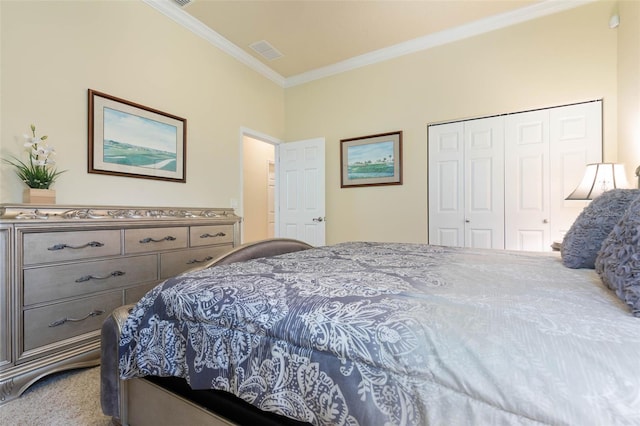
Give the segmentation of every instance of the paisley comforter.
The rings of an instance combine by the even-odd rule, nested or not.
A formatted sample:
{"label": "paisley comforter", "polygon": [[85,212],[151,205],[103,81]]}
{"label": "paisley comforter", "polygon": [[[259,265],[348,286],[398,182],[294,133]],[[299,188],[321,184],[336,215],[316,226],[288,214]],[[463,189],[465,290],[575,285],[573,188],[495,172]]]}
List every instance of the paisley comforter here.
{"label": "paisley comforter", "polygon": [[138,303],[123,329],[120,345],[120,369],[122,379],[148,375],[184,377],[194,389],[218,389],[228,391],[259,408],[318,425],[524,424],[621,425],[640,424],[640,323],[614,295],[602,285],[594,271],[565,269],[557,255],[438,247],[418,244],[366,243],[346,243],[223,266],[171,278],[153,289]]}

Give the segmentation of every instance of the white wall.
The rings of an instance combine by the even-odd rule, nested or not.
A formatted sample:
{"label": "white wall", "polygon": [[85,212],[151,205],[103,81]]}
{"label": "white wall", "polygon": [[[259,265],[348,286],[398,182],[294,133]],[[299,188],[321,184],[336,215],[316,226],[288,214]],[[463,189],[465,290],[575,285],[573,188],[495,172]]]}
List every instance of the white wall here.
{"label": "white wall", "polygon": [[[607,27],[613,3],[600,1],[563,12],[446,45],[291,88],[286,90],[286,141],[321,136],[326,137],[327,173],[327,243],[351,240],[366,240],[427,242],[427,123],[512,112],[602,98],[604,102],[604,126],[605,160],[612,161],[617,158],[617,32]],[[404,131],[403,186],[340,189],[339,139],[396,131]]]}
{"label": "white wall", "polygon": [[[1,74],[0,79],[0,156],[22,155],[22,136],[33,122],[56,149],[59,168],[68,170],[55,185],[58,204],[216,207],[229,207],[231,198],[239,199],[240,189],[238,134],[242,125],[281,138],[284,130],[284,90],[140,1],[0,1]],[[187,119],[187,184],[91,174],[87,174],[87,92],[89,88],[179,116]],[[0,203],[21,203],[23,186],[9,166],[1,165]]]}

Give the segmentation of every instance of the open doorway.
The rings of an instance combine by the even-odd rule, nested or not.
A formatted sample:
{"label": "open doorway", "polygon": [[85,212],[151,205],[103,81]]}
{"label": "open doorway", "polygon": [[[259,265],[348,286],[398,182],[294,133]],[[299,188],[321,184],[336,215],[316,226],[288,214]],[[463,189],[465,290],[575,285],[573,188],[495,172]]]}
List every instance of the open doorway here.
{"label": "open doorway", "polygon": [[242,236],[243,243],[276,237],[276,145],[272,142],[243,132],[242,139],[242,212],[243,219]]}

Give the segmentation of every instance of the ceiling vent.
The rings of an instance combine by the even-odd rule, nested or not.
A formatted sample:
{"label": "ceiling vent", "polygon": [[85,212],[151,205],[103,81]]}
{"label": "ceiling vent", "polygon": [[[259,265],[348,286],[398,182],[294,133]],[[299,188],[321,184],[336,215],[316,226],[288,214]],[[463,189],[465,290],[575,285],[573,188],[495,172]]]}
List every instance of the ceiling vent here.
{"label": "ceiling vent", "polygon": [[261,41],[257,42],[250,45],[251,50],[252,49],[262,57],[270,61],[280,58],[284,55],[280,52],[268,42],[264,40]]}
{"label": "ceiling vent", "polygon": [[182,7],[186,6],[192,2],[194,0],[175,0],[173,1],[181,7]]}

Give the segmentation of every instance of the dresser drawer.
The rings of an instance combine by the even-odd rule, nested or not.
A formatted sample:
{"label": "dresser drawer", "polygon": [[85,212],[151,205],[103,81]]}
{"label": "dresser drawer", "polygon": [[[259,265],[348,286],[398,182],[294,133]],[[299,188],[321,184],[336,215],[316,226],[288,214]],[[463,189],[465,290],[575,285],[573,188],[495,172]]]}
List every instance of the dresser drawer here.
{"label": "dresser drawer", "polygon": [[160,265],[160,278],[165,279],[179,274],[185,271],[205,264],[219,256],[231,250],[233,245],[228,244],[226,245],[216,246],[166,253],[161,254]]}
{"label": "dresser drawer", "polygon": [[121,254],[120,230],[96,230],[91,231],[50,232],[42,233],[25,233],[23,237],[23,261],[25,265],[100,257]]}
{"label": "dresser drawer", "polygon": [[164,228],[147,228],[129,229],[125,230],[125,253],[129,254],[171,249],[183,248],[187,248],[188,227],[168,227]]}
{"label": "dresser drawer", "polygon": [[119,288],[158,280],[157,255],[148,255],[123,258],[53,266],[29,269],[24,270],[24,305],[47,302],[59,299],[85,295],[100,291]]}
{"label": "dresser drawer", "polygon": [[100,329],[102,323],[113,310],[122,304],[122,291],[119,291],[33,309],[25,310],[24,315],[24,352],[37,347],[56,342],[96,330]]}
{"label": "dresser drawer", "polygon": [[190,246],[192,247],[217,244],[229,243],[233,243],[234,239],[234,225],[214,225],[212,226],[194,226],[190,227]]}
{"label": "dresser drawer", "polygon": [[125,289],[124,304],[134,304],[138,302],[147,292],[155,287],[159,283],[155,283],[151,284],[146,284],[133,287]]}

